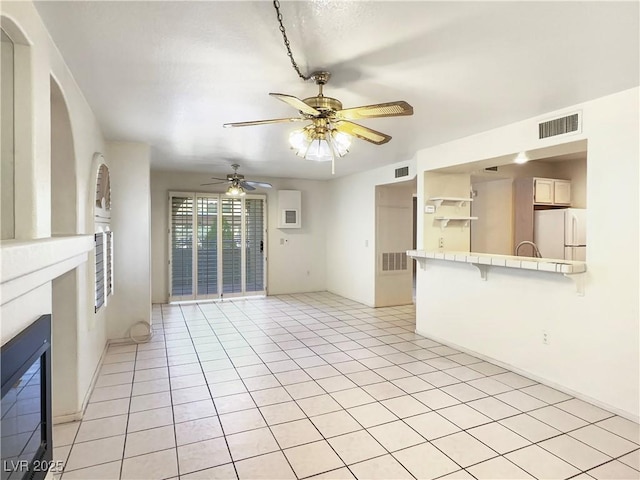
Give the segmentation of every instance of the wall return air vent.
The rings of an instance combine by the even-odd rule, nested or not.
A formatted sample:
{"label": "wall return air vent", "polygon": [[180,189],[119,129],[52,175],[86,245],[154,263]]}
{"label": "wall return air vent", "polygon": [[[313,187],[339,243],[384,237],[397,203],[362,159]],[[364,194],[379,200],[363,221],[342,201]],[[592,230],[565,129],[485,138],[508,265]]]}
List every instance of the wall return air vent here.
{"label": "wall return air vent", "polygon": [[403,167],[397,168],[395,170],[395,178],[399,178],[404,177],[409,175],[409,167],[407,166]]}
{"label": "wall return air vent", "polygon": [[407,270],[407,257],[406,252],[392,252],[390,253],[382,253],[382,263],[381,267],[383,272],[392,271]]}
{"label": "wall return air vent", "polygon": [[581,131],[581,112],[577,112],[573,114],[539,123],[539,139],[542,139],[555,136],[577,133]]}

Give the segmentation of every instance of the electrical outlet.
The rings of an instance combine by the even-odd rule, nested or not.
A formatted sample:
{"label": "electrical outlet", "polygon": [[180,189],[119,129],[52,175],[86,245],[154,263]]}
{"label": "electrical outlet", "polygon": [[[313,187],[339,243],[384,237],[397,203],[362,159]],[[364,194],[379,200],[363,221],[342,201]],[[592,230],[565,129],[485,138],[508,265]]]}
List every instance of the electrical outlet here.
{"label": "electrical outlet", "polygon": [[550,342],[550,340],[548,332],[545,330],[543,330],[542,335],[542,342],[544,345],[548,345]]}
{"label": "electrical outlet", "polygon": [[440,237],[439,240],[439,248],[444,248],[444,237]]}

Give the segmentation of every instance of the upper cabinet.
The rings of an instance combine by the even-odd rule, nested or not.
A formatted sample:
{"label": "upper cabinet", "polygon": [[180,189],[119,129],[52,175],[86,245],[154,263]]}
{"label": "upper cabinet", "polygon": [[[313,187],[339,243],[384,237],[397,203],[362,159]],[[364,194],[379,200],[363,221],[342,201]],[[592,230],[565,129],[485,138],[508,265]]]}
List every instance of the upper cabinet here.
{"label": "upper cabinet", "polygon": [[571,202],[571,182],[567,180],[540,178],[532,178],[533,186],[533,203],[537,205],[555,205],[570,206]]}
{"label": "upper cabinet", "polygon": [[554,199],[553,203],[557,205],[564,205],[571,206],[571,182],[566,180],[554,180]]}
{"label": "upper cabinet", "polygon": [[[516,178],[514,182],[514,249],[512,254],[515,254],[515,246],[524,241],[534,242],[534,211],[544,209],[563,208],[571,205],[571,181],[567,180],[532,177]],[[527,248],[523,249],[524,255],[533,256],[533,251],[526,252]]]}

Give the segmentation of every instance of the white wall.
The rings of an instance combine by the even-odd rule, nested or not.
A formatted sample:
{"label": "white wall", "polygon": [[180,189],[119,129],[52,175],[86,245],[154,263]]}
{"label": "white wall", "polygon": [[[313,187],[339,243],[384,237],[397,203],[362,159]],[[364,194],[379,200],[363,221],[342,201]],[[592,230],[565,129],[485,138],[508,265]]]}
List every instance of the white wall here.
{"label": "white wall", "polygon": [[554,166],[555,170],[554,178],[559,178],[571,180],[571,206],[574,208],[587,208],[587,180],[586,176],[587,172],[587,159],[580,159],[576,160],[555,162]]}
{"label": "white wall", "polygon": [[111,206],[111,229],[113,233],[114,255],[114,293],[108,300],[108,338],[113,339],[127,338],[129,329],[135,323],[139,321],[151,322],[151,261],[150,257],[151,237],[150,164],[150,147],[144,144],[123,142],[108,142],[106,155],[110,160]]}
{"label": "white wall", "polygon": [[2,126],[0,144],[2,161],[0,171],[0,207],[1,211],[0,234],[0,239],[11,239],[15,237],[14,218],[14,98],[14,54],[13,41],[5,40],[4,33],[1,44],[1,62],[0,71],[2,78],[0,83],[1,97],[0,106],[1,110],[0,121]]}
{"label": "white wall", "polygon": [[69,235],[77,233],[77,204],[75,167],[76,163],[71,126],[67,109],[61,90],[52,78],[51,85],[51,234],[56,235]]}
{"label": "white wall", "polygon": [[54,279],[52,285],[52,365],[56,367],[52,369],[52,408],[53,416],[57,417],[75,414],[82,401],[79,391],[78,378],[78,315],[77,302],[68,300],[74,298],[78,284],[78,271],[74,269]]}
{"label": "white wall", "polygon": [[[95,117],[31,2],[1,2],[2,25],[14,39],[21,39],[22,45],[16,45],[16,130],[15,134],[16,150],[15,180],[16,184],[16,242],[48,238],[51,234],[51,219],[61,213],[52,211],[51,194],[52,173],[51,168],[51,77],[59,84],[62,103],[67,109],[73,137],[73,145],[65,144],[64,148],[73,150],[75,169],[66,173],[75,185],[75,205],[65,204],[65,208],[75,208],[75,225],[65,224],[64,233],[93,233],[92,193],[95,189],[94,176],[90,173],[93,153],[104,150],[105,144]],[[53,369],[77,369],[75,403],[70,399],[68,410],[80,411],[106,342],[106,328],[104,312],[95,315],[93,309],[93,255],[89,255],[89,260],[76,268],[77,287],[75,292],[66,292],[66,301],[74,302],[75,312],[64,320],[54,318],[53,321],[76,321],[77,338],[64,338],[70,350],[77,350],[76,358],[68,358],[69,364],[54,364]],[[6,336],[3,324],[2,344],[43,314],[52,312],[52,286],[50,281],[2,306],[0,313],[4,319],[11,318],[12,328]],[[55,338],[53,348],[65,348],[64,341],[60,347]],[[49,262],[55,263],[58,259],[50,257]],[[58,109],[53,117],[60,118]]]}
{"label": "white wall", "polygon": [[429,199],[446,197],[453,198],[469,198],[471,194],[471,186],[470,175],[465,173],[449,173],[429,172],[424,174],[423,203],[418,202],[420,212],[418,216],[423,219],[423,235],[422,248],[433,251],[440,250],[461,251],[465,252],[470,251],[470,226],[461,221],[451,221],[445,227],[442,220],[436,220],[436,217],[470,217],[470,201],[462,205],[451,202],[444,202],[432,213],[425,213],[424,206],[428,204],[436,207],[435,202]]}
{"label": "white wall", "polygon": [[[327,261],[327,290],[370,306],[375,306],[375,267],[376,263],[375,252],[375,186],[405,181],[415,177],[415,160],[409,160],[365,172],[335,179],[330,181],[326,207],[326,211],[331,213],[327,217],[326,239]],[[395,168],[409,166],[409,176],[398,179],[394,176]]]}
{"label": "white wall", "polygon": [[[260,177],[259,179],[273,184],[273,189],[259,189],[252,193],[266,194],[268,213],[267,226],[268,230],[267,241],[268,274],[267,281],[268,294],[322,291],[326,289],[326,276],[325,253],[327,182],[307,180]],[[168,191],[225,193],[226,185],[200,186],[212,176],[224,177],[231,169],[199,174],[190,173],[155,171],[151,172],[152,284],[152,298],[154,303],[162,303],[168,300]],[[287,190],[300,190],[302,195],[301,229],[278,229],[277,193],[278,189]],[[284,245],[279,244],[281,239],[287,239]]]}
{"label": "white wall", "polygon": [[[418,152],[418,171],[460,164],[532,149],[569,140],[588,139],[587,187],[588,221],[587,253],[588,267],[584,297],[577,296],[572,281],[556,274],[494,268],[488,273],[488,282],[482,282],[475,267],[439,261],[428,262],[426,270],[418,269],[417,314],[417,329],[420,333],[492,358],[551,384],[559,386],[637,420],[639,415],[640,396],[638,278],[639,213],[638,196],[639,152],[639,89],[635,88],[546,115],[544,119],[578,109],[583,110],[583,132],[565,139],[551,138],[539,142],[535,136],[538,119],[531,119]],[[542,330],[548,331],[550,345],[543,345]],[[418,193],[422,191],[422,175],[418,175]],[[612,208],[613,202],[624,204],[624,208]]]}
{"label": "white wall", "polygon": [[471,251],[476,252],[513,255],[513,179],[503,179],[475,183],[471,185],[475,193],[471,207],[471,215],[479,218],[471,224]]}

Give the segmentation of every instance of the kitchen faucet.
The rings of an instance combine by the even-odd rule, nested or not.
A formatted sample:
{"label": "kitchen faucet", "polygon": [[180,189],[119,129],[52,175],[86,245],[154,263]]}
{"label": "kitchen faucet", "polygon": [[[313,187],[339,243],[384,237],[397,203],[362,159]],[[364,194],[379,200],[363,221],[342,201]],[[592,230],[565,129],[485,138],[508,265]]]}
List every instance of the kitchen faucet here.
{"label": "kitchen faucet", "polygon": [[542,256],[538,248],[534,242],[528,241],[521,241],[516,247],[515,252],[516,256],[520,255],[518,253],[521,246],[526,245],[531,245],[534,251],[534,257],[541,258],[542,258]]}

